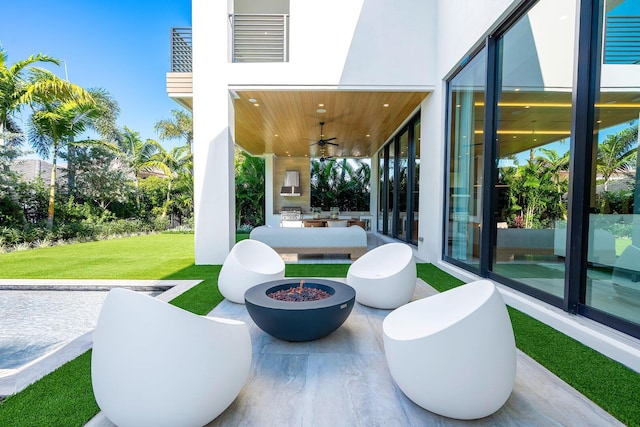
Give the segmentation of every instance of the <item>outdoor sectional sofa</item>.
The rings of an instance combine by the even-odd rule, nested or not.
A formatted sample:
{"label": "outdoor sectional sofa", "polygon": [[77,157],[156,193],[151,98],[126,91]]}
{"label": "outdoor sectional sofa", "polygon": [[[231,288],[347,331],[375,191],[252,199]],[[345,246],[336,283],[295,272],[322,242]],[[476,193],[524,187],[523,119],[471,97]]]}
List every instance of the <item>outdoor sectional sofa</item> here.
{"label": "outdoor sectional sofa", "polygon": [[314,254],[348,254],[353,261],[367,252],[367,234],[361,226],[339,227],[315,227],[295,228],[260,226],[251,231],[250,238],[265,243],[279,253]]}

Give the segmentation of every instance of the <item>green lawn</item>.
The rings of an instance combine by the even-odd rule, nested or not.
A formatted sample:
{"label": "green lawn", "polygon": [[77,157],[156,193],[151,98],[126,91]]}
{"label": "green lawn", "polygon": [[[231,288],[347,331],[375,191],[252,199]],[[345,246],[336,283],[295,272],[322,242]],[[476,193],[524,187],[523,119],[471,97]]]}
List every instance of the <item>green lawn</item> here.
{"label": "green lawn", "polygon": [[[201,279],[202,283],[171,302],[193,312],[201,314],[209,312],[222,298],[217,289],[217,277],[221,266],[193,266],[193,234],[161,234],[32,250],[23,252],[0,254],[0,278],[170,279]],[[630,426],[640,426],[640,375],[522,313],[510,308],[510,314],[518,347],[626,424]],[[0,426],[83,426],[98,410],[91,388],[89,351],[22,391],[0,403]],[[285,266],[287,276],[310,277],[345,277],[349,264],[293,264]],[[460,281],[429,264],[418,264],[418,276],[441,291],[461,285]]]}

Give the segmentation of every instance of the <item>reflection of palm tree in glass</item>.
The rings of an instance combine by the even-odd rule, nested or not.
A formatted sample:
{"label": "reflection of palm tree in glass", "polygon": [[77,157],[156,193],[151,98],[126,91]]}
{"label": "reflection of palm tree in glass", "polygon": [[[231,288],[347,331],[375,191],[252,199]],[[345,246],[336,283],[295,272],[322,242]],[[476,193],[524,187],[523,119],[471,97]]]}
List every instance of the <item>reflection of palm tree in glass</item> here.
{"label": "reflection of palm tree in glass", "polygon": [[563,200],[563,195],[567,192],[568,180],[560,178],[560,172],[566,168],[568,163],[568,153],[560,157],[554,150],[541,148],[542,156],[536,156],[520,166],[516,160],[512,158],[514,166],[501,167],[499,183],[508,188],[508,199],[505,201],[512,216],[521,215],[523,222],[523,228],[544,228],[549,226],[557,219],[566,218],[566,204]]}
{"label": "reflection of palm tree in glass", "polygon": [[638,126],[633,126],[614,134],[608,135],[604,141],[598,145],[597,164],[597,170],[603,181],[604,192],[608,190],[608,183],[613,175],[626,172],[633,168],[637,160],[638,142]]}

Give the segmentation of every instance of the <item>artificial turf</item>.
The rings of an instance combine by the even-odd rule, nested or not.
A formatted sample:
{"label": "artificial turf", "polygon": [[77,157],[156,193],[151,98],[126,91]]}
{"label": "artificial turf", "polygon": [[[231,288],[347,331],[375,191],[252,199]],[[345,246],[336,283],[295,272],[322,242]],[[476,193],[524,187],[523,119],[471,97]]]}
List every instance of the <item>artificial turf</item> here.
{"label": "artificial turf", "polygon": [[[198,314],[208,313],[222,298],[217,288],[217,277],[221,266],[193,266],[193,234],[168,234],[135,237],[10,253],[0,255],[0,278],[73,278],[96,279],[198,279],[204,281],[172,301],[173,304]],[[522,350],[628,426],[640,426],[640,375],[515,309],[509,309],[517,345]],[[82,426],[99,411],[90,385],[90,350],[0,404],[0,426]],[[286,275],[290,277],[345,277],[349,264],[287,264]],[[442,292],[463,283],[430,264],[418,264],[418,276]]]}

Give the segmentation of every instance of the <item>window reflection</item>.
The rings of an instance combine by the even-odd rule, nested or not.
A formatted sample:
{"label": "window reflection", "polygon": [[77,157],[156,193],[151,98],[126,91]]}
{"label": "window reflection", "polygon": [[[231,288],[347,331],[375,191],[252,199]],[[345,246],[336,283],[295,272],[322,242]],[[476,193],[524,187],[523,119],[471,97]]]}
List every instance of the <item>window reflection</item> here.
{"label": "window reflection", "polygon": [[561,0],[541,0],[498,40],[498,50],[500,83],[498,87],[497,132],[498,178],[495,189],[497,207],[494,218],[496,235],[492,270],[497,273],[562,298],[564,294],[564,281],[568,182],[569,146],[572,102],[575,1]]}
{"label": "window reflection", "polygon": [[484,96],[486,76],[486,51],[482,50],[450,83],[449,108],[450,123],[449,150],[449,182],[448,195],[449,217],[447,233],[447,255],[455,259],[475,266],[479,264],[479,246],[482,205],[483,143],[484,113]]}
{"label": "window reflection", "polygon": [[[620,60],[637,56],[637,48],[632,44],[618,45],[614,52],[611,48],[613,41],[609,39],[614,36],[609,27],[604,39],[605,62],[602,66],[598,100],[595,106],[596,134],[592,161],[591,210],[589,217],[588,271],[586,304],[633,322],[640,323],[640,189],[638,128],[640,124],[640,75],[637,64]],[[638,22],[637,29],[640,36],[640,1],[607,2],[605,13],[606,23],[622,19]]]}

